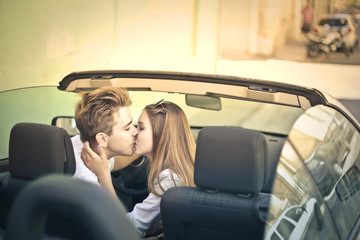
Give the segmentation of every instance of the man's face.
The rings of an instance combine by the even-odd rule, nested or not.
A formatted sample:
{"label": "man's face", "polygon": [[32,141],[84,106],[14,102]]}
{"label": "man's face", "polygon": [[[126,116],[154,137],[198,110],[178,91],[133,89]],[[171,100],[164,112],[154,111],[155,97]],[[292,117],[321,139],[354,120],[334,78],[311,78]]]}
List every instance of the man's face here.
{"label": "man's face", "polygon": [[115,156],[131,156],[134,152],[135,141],[135,137],[138,131],[133,124],[133,119],[129,107],[121,107],[118,111],[114,112],[114,116],[115,124],[113,128],[113,132],[111,136],[107,136],[108,141],[108,145],[105,149],[108,158]]}

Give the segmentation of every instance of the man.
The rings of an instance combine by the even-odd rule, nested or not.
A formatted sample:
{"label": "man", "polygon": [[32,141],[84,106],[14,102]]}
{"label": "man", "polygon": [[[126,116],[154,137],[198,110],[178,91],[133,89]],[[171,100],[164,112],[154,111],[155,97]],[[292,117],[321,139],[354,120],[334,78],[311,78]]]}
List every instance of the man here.
{"label": "man", "polygon": [[308,0],[306,5],[302,10],[303,21],[302,26],[301,28],[302,32],[306,34],[306,33],[310,32],[313,19],[313,10],[310,4],[309,0]]}
{"label": "man", "polygon": [[[99,154],[99,148],[103,149],[107,157],[110,171],[118,170],[125,167],[138,157],[134,154],[135,138],[138,132],[133,123],[133,119],[129,108],[131,101],[127,91],[125,89],[116,87],[105,87],[89,92],[83,94],[82,98],[77,104],[75,112],[75,119],[77,127],[80,132],[80,136],[74,136],[72,139],[76,161],[76,171],[73,177],[98,184],[98,177],[89,169],[85,165],[81,158],[81,154],[83,146],[83,142],[88,142],[93,151]],[[111,182],[111,179],[106,180]]]}

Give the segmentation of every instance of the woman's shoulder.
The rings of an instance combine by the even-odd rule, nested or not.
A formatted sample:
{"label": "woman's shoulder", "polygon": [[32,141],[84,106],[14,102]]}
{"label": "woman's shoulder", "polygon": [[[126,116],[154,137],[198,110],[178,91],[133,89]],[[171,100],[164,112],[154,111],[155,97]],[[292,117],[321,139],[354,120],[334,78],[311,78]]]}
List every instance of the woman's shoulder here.
{"label": "woman's shoulder", "polygon": [[154,182],[155,191],[162,194],[168,189],[174,187],[178,186],[182,186],[182,182],[176,173],[175,173],[170,169],[164,169],[159,175],[159,183],[156,178]]}
{"label": "woman's shoulder", "polygon": [[162,171],[161,171],[159,175],[159,179],[161,180],[163,178],[172,178],[170,179],[174,178],[174,180],[178,180],[179,178],[175,172],[170,169],[166,169]]}
{"label": "woman's shoulder", "polygon": [[[163,184],[167,182],[170,182],[172,186],[174,184],[177,186],[181,186],[181,180],[177,174],[173,171],[170,169],[166,169],[159,173],[159,178],[158,178],[161,184]],[[156,182],[155,180],[155,184],[158,184],[157,180]]]}

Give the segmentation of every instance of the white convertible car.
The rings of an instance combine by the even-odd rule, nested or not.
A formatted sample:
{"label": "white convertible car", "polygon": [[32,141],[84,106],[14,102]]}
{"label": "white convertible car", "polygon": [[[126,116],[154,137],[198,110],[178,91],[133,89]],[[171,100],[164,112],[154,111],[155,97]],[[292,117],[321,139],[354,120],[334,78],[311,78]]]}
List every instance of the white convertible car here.
{"label": "white convertible car", "polygon": [[148,232],[146,238],[171,240],[184,239],[360,239],[360,190],[360,125],[344,106],[335,99],[320,90],[275,82],[230,76],[173,72],[108,70],[98,71],[75,72],[64,77],[57,86],[50,86],[16,89],[0,93],[0,101],[8,104],[2,108],[0,179],[0,234],[6,239],[141,239],[124,214],[147,196],[147,161],[142,158],[134,161],[146,161],[141,167],[130,166],[112,174],[114,185],[121,201],[113,198],[103,189],[71,178],[75,168],[72,146],[69,142],[70,136],[78,133],[73,119],[75,103],[80,99],[78,92],[90,91],[103,86],[126,87],[133,102],[131,109],[135,122],[146,104],[155,103],[162,99],[178,104],[186,113],[197,145],[194,176],[196,187],[176,187],[169,190],[162,196],[161,205],[162,227],[152,233]]}

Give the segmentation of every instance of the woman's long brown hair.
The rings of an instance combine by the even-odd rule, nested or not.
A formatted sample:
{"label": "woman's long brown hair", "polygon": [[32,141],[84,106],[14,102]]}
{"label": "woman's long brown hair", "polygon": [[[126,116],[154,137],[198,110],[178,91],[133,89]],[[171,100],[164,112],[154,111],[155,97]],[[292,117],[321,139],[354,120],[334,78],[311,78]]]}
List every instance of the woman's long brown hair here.
{"label": "woman's long brown hair", "polygon": [[[152,126],[153,136],[153,158],[150,162],[150,170],[148,180],[149,191],[154,194],[161,196],[161,193],[156,192],[154,186],[155,179],[160,184],[159,175],[163,170],[168,169],[179,177],[182,183],[182,186],[194,186],[194,162],[196,146],[186,115],[179,106],[171,102],[163,102],[160,104],[152,104],[145,107],[145,110],[149,117]],[[176,186],[176,183],[173,177],[172,178]],[[164,189],[160,186],[163,192]]]}

